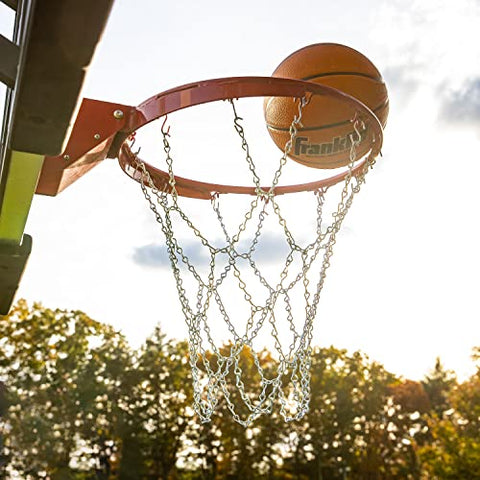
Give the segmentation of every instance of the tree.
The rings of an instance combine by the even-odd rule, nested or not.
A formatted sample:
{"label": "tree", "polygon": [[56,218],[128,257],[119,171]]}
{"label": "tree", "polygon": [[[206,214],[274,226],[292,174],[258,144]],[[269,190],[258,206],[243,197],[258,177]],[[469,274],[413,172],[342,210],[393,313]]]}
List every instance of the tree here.
{"label": "tree", "polygon": [[400,379],[393,383],[389,388],[392,398],[394,414],[387,427],[391,432],[392,440],[396,441],[396,451],[401,455],[397,455],[397,472],[398,478],[410,478],[419,479],[421,475],[417,452],[416,450],[417,446],[425,441],[425,435],[428,430],[426,419],[426,415],[430,412],[431,404],[428,396],[422,383],[407,379]]}
{"label": "tree", "polygon": [[[431,437],[430,441],[419,448],[419,456],[422,462],[423,469],[433,478],[452,479],[468,478],[470,480],[480,480],[480,368],[477,368],[477,372],[467,380],[460,384],[453,386],[444,394],[444,398],[441,416],[437,411],[429,417],[428,424]],[[479,351],[477,347],[472,357],[477,362]],[[444,410],[445,406],[450,406],[448,410]]]}
{"label": "tree", "polygon": [[[191,408],[192,392],[187,353],[187,345],[183,342],[168,341],[158,326],[152,335],[140,349],[135,367],[135,382],[130,398],[127,403],[127,426],[124,437],[124,446],[120,468],[120,479],[137,478],[167,480],[175,469],[191,434],[191,420],[193,413]],[[133,459],[129,451],[132,446],[138,455],[137,460]],[[136,462],[136,468],[132,469],[131,460]]]}
{"label": "tree", "polygon": [[312,378],[311,382],[312,396],[310,411],[303,422],[297,425],[294,435],[290,434],[285,443],[290,446],[288,457],[285,461],[287,469],[295,479],[336,479],[353,478],[358,479],[409,478],[403,474],[406,466],[403,460],[402,439],[398,434],[396,418],[398,411],[391,397],[390,386],[396,378],[376,362],[372,362],[358,351],[349,356],[346,351],[331,347],[327,349],[314,348],[312,360]]}
{"label": "tree", "polygon": [[[210,422],[205,423],[196,427],[197,435],[195,441],[199,449],[198,456],[202,470],[202,479],[234,479],[239,478],[258,479],[273,478],[274,472],[277,466],[276,461],[280,455],[277,449],[282,437],[281,433],[285,427],[283,421],[274,407],[272,414],[259,416],[250,427],[246,428],[235,421],[227,406],[226,399],[220,396],[217,408]],[[246,394],[252,404],[258,401],[259,392],[261,388],[261,378],[251,350],[245,345],[240,353],[237,368],[241,369],[241,380],[244,385]],[[235,386],[237,381],[234,372],[230,371],[226,378],[231,402],[235,405],[235,411],[243,421],[251,413],[239,391]],[[277,363],[266,349],[258,352],[258,361],[266,378],[273,378],[276,374]],[[229,355],[233,344],[225,344],[219,351],[225,356]],[[216,364],[214,358],[210,355],[209,361],[215,370]]]}
{"label": "tree", "polygon": [[4,418],[7,413],[8,409],[8,392],[6,386],[4,382],[0,381],[0,478],[6,477],[6,472],[5,467],[7,463],[8,458],[5,454],[4,447],[4,435],[6,428],[6,422]]}
{"label": "tree", "polygon": [[9,315],[0,319],[0,371],[9,389],[11,401],[7,420],[11,431],[5,440],[11,458],[9,468],[16,470],[26,478],[42,478],[61,479],[74,478],[77,472],[97,471],[97,478],[108,478],[111,468],[117,441],[118,424],[121,413],[119,406],[125,371],[129,368],[131,354],[123,337],[110,327],[96,322],[80,311],[51,310],[37,303],[30,308],[25,301],[19,301]]}
{"label": "tree", "polygon": [[427,375],[422,383],[425,390],[429,398],[431,409],[434,413],[441,417],[443,413],[451,408],[449,400],[449,396],[457,382],[454,372],[446,370],[441,362],[440,358],[437,358],[433,370]]}
{"label": "tree", "polygon": [[477,431],[473,436],[464,429],[464,420],[459,414],[451,413],[441,419],[436,416],[429,419],[429,425],[432,441],[419,447],[419,457],[424,471],[428,478],[436,478],[444,480],[452,480],[463,479],[476,480],[480,479],[480,439]]}

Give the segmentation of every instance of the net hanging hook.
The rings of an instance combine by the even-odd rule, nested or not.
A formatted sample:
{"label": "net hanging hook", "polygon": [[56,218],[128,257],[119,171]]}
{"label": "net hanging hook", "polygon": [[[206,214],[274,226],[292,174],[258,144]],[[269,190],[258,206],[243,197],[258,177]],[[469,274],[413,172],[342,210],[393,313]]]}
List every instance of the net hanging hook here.
{"label": "net hanging hook", "polygon": [[210,200],[213,208],[218,208],[219,204],[220,194],[219,192],[213,191],[212,193],[211,191],[211,196]]}
{"label": "net hanging hook", "polygon": [[[357,137],[356,142],[360,142],[362,139],[362,134],[366,129],[366,125],[363,119],[359,116],[358,112],[356,112],[354,117],[352,120],[354,130]],[[353,142],[353,137],[352,140]]]}
{"label": "net hanging hook", "polygon": [[165,130],[165,126],[167,123],[168,119],[168,115],[165,115],[164,118],[161,128],[161,133],[165,136],[170,136],[170,124],[168,127],[166,131]]}
{"label": "net hanging hook", "polygon": [[133,132],[129,135],[128,139],[130,142],[130,149],[132,149],[136,142],[136,135],[137,131]]}

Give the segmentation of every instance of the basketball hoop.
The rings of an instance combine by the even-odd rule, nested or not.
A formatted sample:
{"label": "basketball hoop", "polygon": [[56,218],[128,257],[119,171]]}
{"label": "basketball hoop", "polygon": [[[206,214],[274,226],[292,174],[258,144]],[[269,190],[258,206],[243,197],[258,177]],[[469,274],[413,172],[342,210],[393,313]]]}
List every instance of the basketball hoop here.
{"label": "basketball hoop", "polygon": [[[369,170],[373,165],[382,145],[382,126],[373,112],[357,99],[331,87],[293,79],[253,77],[236,77],[194,83],[173,89],[153,97],[141,104],[116,140],[120,167],[132,178],[138,182],[164,236],[182,310],[189,332],[190,363],[194,387],[194,408],[203,423],[208,421],[223,401],[236,421],[247,428],[260,415],[271,413],[276,404],[285,421],[300,420],[308,410],[310,398],[310,360],[313,323],[336,238],[345,217]],[[166,125],[166,115],[180,109],[225,99],[231,103],[233,118],[232,125],[238,136],[252,179],[251,185],[244,186],[212,183],[176,176],[169,131]],[[279,180],[291,152],[309,102],[317,96],[328,97],[351,112],[347,168],[340,173],[307,183],[280,185]],[[242,119],[237,112],[237,100],[245,97],[291,97],[297,106],[289,127],[289,134],[273,177],[266,183],[260,179],[243,130]],[[278,197],[287,194],[294,195],[311,191],[315,219],[314,240],[302,246],[289,229],[287,218],[282,214]],[[288,248],[277,279],[273,283],[262,271],[257,254],[267,216],[274,219],[278,231]],[[163,119],[161,133],[167,169],[160,170],[142,160],[133,148],[132,133],[155,119]],[[223,242],[218,246],[197,224],[201,219],[189,217],[182,205],[182,197],[210,200],[211,208],[205,202],[223,235]],[[238,228],[231,230],[226,225],[222,204],[224,194],[250,195],[247,207]],[[181,223],[203,249],[208,261],[205,275],[187,254],[176,234],[176,226]],[[265,328],[269,329],[278,359],[275,368],[268,372],[255,345]],[[336,183],[342,187],[329,223],[325,220],[324,207],[326,195]],[[256,373],[259,383],[255,393],[244,384],[245,356]],[[222,322],[230,336],[229,343],[216,344],[212,329],[217,322]],[[367,143],[368,153],[362,158],[357,158],[357,150],[361,142]],[[292,336],[283,344],[281,337],[289,331]],[[242,309],[245,316],[241,319],[233,318]],[[297,309],[294,296],[303,302]],[[193,285],[191,293],[186,290],[189,283]]]}
{"label": "basketball hoop", "polygon": [[[339,105],[349,107],[352,112],[352,119],[357,117],[363,121],[366,126],[366,137],[364,141],[371,146],[369,153],[361,163],[355,166],[350,173],[354,176],[361,175],[367,164],[373,162],[380,152],[382,143],[382,126],[374,113],[357,99],[331,87],[297,80],[271,77],[230,77],[193,83],[172,89],[152,97],[138,106],[134,115],[130,118],[129,125],[117,134],[115,141],[118,150],[118,159],[121,167],[133,180],[140,181],[142,175],[135,166],[138,159],[131,150],[127,139],[137,130],[151,122],[179,110],[211,102],[250,97],[289,97],[299,99],[315,95],[328,97],[337,101]],[[175,176],[177,195],[200,199],[211,199],[213,195],[230,193],[256,195],[256,187],[218,184],[198,181]],[[308,183],[280,186],[275,189],[275,195],[308,191],[314,191],[334,185],[344,180],[349,171],[348,169],[342,173]],[[156,188],[169,191],[170,178],[168,173],[143,162]]]}

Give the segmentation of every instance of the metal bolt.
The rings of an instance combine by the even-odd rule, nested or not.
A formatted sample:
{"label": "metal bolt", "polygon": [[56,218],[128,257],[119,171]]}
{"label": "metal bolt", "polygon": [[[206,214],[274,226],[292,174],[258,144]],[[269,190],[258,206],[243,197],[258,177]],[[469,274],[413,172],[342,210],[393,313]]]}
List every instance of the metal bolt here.
{"label": "metal bolt", "polygon": [[65,161],[69,161],[70,160],[70,156],[67,154],[66,153],[63,157],[63,158]]}
{"label": "metal bolt", "polygon": [[98,133],[97,133],[94,135],[94,139],[97,140],[101,139],[100,138],[100,134]]}
{"label": "metal bolt", "polygon": [[124,113],[123,111],[118,109],[113,112],[113,115],[115,119],[122,119],[124,117]]}

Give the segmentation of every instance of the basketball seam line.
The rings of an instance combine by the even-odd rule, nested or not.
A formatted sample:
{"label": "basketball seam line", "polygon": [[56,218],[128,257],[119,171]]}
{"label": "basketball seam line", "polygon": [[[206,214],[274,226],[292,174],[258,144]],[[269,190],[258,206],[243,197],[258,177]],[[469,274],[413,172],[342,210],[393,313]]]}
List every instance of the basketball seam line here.
{"label": "basketball seam line", "polygon": [[380,77],[374,77],[370,75],[364,73],[358,72],[353,72],[346,71],[348,72],[331,72],[319,74],[312,75],[310,76],[304,77],[300,80],[306,81],[310,81],[314,79],[331,76],[358,76],[366,78],[382,83],[384,83],[382,78]]}

